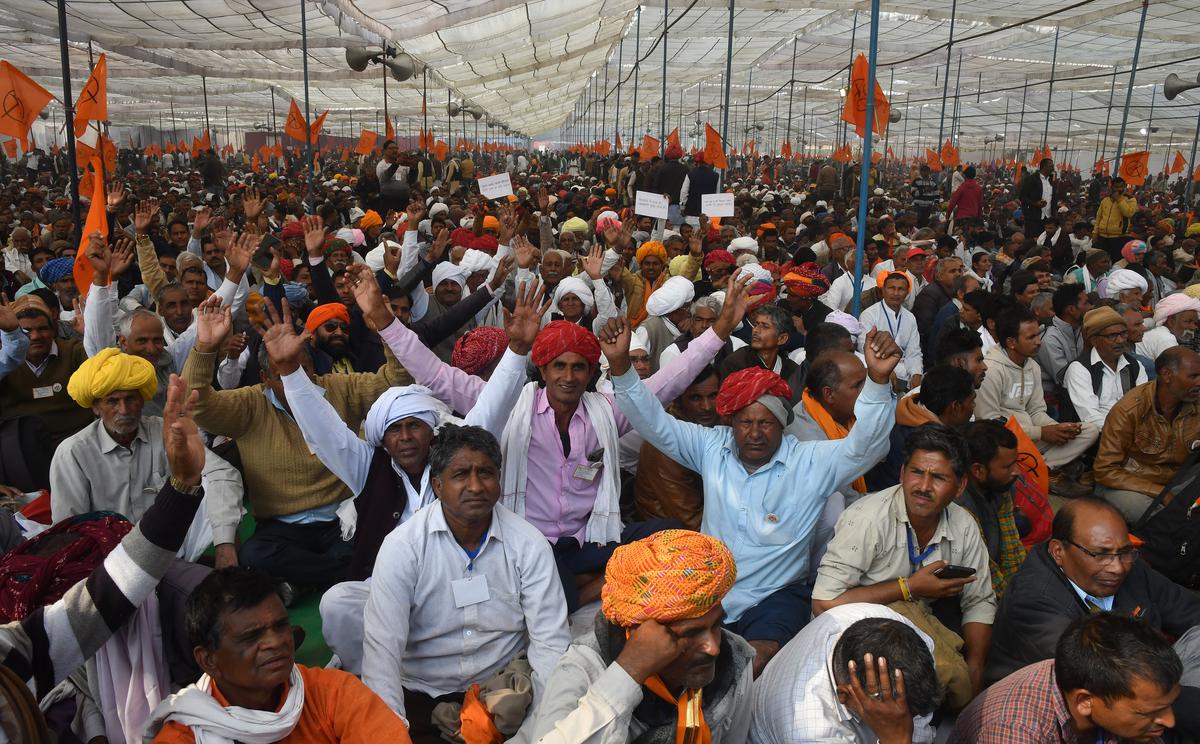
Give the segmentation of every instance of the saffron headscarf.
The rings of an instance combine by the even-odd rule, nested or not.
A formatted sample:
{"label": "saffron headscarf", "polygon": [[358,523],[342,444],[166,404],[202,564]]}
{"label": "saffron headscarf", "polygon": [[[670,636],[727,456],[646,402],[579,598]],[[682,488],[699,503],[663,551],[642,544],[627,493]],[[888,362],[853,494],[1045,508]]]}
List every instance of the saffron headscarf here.
{"label": "saffron headscarf", "polygon": [[157,379],[154,365],[144,358],[124,353],[115,348],[106,348],[85,361],[70,377],[67,388],[68,394],[82,407],[91,408],[94,402],[117,390],[136,390],[145,401],[153,398],[157,390]]}
{"label": "saffron headscarf", "polygon": [[651,256],[657,256],[665,265],[668,261],[668,255],[664,245],[658,241],[651,240],[643,243],[636,252],[635,256],[638,263],[641,264],[646,257]]}
{"label": "saffron headscarf", "polygon": [[485,326],[477,326],[458,338],[454,346],[451,359],[451,365],[471,374],[475,375],[500,359],[508,345],[509,339],[503,327]]}
{"label": "saffron headscarf", "polygon": [[314,334],[316,330],[330,320],[340,320],[349,326],[351,320],[350,315],[345,305],[339,302],[320,304],[310,312],[305,323],[305,329]]}
{"label": "saffron headscarf", "polygon": [[598,364],[601,351],[599,343],[595,335],[577,324],[562,320],[555,320],[546,325],[536,337],[531,352],[531,360],[536,367],[545,366],[563,353],[571,352],[578,353],[593,366]]}
{"label": "saffron headscarf", "polygon": [[730,416],[755,402],[763,402],[781,422],[786,427],[792,420],[790,401],[793,393],[789,384],[775,372],[758,367],[752,367],[737,371],[727,377],[721,384],[716,401],[716,409],[719,416]]}
{"label": "saffron headscarf", "polygon": [[383,224],[383,220],[377,211],[373,210],[368,210],[359,222],[359,229],[364,231]]}

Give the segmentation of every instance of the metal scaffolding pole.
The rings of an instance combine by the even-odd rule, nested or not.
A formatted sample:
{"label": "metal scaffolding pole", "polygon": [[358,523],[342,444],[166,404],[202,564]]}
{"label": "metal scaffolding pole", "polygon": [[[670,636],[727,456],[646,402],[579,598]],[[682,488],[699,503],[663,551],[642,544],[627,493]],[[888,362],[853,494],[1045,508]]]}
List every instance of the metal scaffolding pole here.
{"label": "metal scaffolding pole", "polygon": [[1123,151],[1123,147],[1129,111],[1136,75],[1138,62],[1148,8],[1148,0],[1143,0],[1139,25],[1131,67],[1118,142],[1116,156],[1118,170]]}
{"label": "metal scaffolding pole", "polygon": [[[724,152],[728,152],[729,125],[733,42],[734,17],[736,0],[728,0],[728,22],[726,60],[726,67],[724,75],[724,94],[723,117],[721,136],[721,145]],[[718,185],[719,189],[724,186],[724,170],[722,170]]]}
{"label": "metal scaffolding pole", "polygon": [[1055,37],[1052,56],[1052,62],[1047,99],[1046,112],[1042,144],[1043,148],[1046,147],[1048,140],[1048,132],[1055,79],[1057,53],[1060,30],[1061,26],[1056,26]]}
{"label": "metal scaffolding pole", "polygon": [[666,138],[667,132],[666,128],[667,124],[666,115],[667,93],[667,74],[668,52],[667,48],[668,34],[669,8],[669,0],[663,0],[664,23],[662,35],[663,58],[662,71],[662,82],[661,89],[662,93],[661,110],[661,140],[664,154],[665,156]]}
{"label": "metal scaffolding pole", "polygon": [[641,9],[640,4],[636,16],[635,45],[634,86],[633,95],[632,118],[630,137],[635,140],[637,136],[637,108],[638,90],[640,74],[640,31]]}
{"label": "metal scaffolding pole", "polygon": [[66,0],[58,0],[57,5],[63,90],[62,102],[65,112],[65,129],[67,145],[67,169],[69,178],[72,202],[72,215],[76,231],[82,231],[82,226],[79,193],[79,181],[74,131],[74,123],[75,113],[71,82],[66,9]]}
{"label": "metal scaffolding pole", "polygon": [[852,314],[856,317],[860,314],[864,256],[869,194],[869,177],[872,155],[876,70],[880,0],[871,0],[870,36],[868,62],[868,75],[866,89],[865,129],[863,139],[859,189],[858,222],[855,270],[854,271],[854,297],[852,305]]}
{"label": "metal scaffolding pole", "polygon": [[1103,135],[1103,145],[1099,156],[1104,158],[1107,154],[1108,133],[1113,102],[1114,100],[1118,66],[1113,66],[1112,80],[1110,90],[1110,95],[1106,112],[1106,120]]}
{"label": "metal scaffolding pole", "polygon": [[[306,127],[311,126],[311,119],[307,41],[306,8],[305,0],[299,0],[301,9],[302,50],[304,85]],[[306,158],[308,166],[308,197],[310,214],[315,213],[315,166],[311,132],[306,132],[305,140],[306,148]]]}
{"label": "metal scaffolding pole", "polygon": [[794,35],[793,40],[793,52],[791,70],[789,84],[789,102],[785,141],[791,147],[790,141],[792,120],[794,92],[795,78],[795,68],[797,53],[797,45],[798,39]]}
{"label": "metal scaffolding pole", "polygon": [[946,102],[948,91],[949,72],[951,59],[952,49],[954,41],[954,33],[956,18],[957,0],[953,0],[952,5],[948,43],[947,48],[945,68],[945,75],[943,79],[943,95],[941,105],[941,110],[937,143],[939,148],[943,139]]}

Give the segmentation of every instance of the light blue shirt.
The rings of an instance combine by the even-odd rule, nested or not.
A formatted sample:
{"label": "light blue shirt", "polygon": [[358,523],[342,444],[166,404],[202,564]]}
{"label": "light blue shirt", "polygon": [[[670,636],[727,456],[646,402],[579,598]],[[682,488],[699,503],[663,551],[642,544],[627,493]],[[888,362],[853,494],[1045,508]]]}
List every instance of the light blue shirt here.
{"label": "light blue shirt", "polygon": [[1115,596],[1114,594],[1103,598],[1093,596],[1089,594],[1068,578],[1069,584],[1085,605],[1093,604],[1101,609],[1105,612],[1112,612]]}
{"label": "light blue shirt", "polygon": [[704,483],[704,513],[701,531],[722,540],[736,558],[738,580],[723,602],[729,623],[737,621],[744,613],[775,592],[808,576],[812,536],[827,499],[840,485],[858,478],[886,454],[896,406],[889,386],[866,380],[855,407],[856,423],[845,440],[802,442],[787,434],[769,462],[749,474],[737,454],[731,427],[721,426],[709,428],[681,421],[668,414],[632,370],[612,379],[618,405],[633,427],[651,444],[676,461],[700,474]]}
{"label": "light blue shirt", "polygon": [[0,331],[0,379],[2,379],[19,367],[24,360],[30,343],[29,337],[19,328],[12,331]]}

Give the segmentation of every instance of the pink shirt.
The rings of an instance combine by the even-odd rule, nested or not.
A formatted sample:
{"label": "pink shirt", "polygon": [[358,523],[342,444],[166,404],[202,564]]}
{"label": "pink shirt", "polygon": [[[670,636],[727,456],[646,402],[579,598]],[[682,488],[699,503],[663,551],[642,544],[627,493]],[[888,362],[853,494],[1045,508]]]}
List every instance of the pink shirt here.
{"label": "pink shirt", "polygon": [[[552,541],[571,536],[583,544],[588,520],[597,496],[599,481],[575,478],[576,467],[601,459],[588,457],[599,450],[598,438],[583,406],[578,406],[569,424],[570,456],[565,456],[554,416],[543,386],[535,398],[527,468],[526,519]],[[397,321],[380,332],[380,336],[417,382],[430,388],[433,394],[460,413],[470,412],[486,381],[443,362],[421,343],[416,334]],[[645,381],[648,388],[665,406],[681,394],[725,344],[711,328],[690,343],[685,351]],[[631,429],[630,423],[615,404],[613,396],[605,394],[613,412],[618,434],[624,434]],[[521,425],[510,420],[509,425]]]}

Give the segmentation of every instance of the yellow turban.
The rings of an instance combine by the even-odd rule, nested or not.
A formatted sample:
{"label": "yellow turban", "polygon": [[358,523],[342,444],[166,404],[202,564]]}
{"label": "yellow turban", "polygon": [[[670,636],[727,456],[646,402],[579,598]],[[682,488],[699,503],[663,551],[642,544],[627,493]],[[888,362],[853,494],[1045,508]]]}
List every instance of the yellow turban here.
{"label": "yellow turban", "polygon": [[[680,255],[671,259],[668,265],[668,273],[672,276],[679,276],[683,275],[686,267],[690,259],[689,255]],[[684,277],[692,281],[696,281],[701,278],[698,272],[690,276]]]}
{"label": "yellow turban", "polygon": [[700,617],[717,605],[731,588],[736,578],[736,566],[733,556],[721,541],[701,533],[685,530],[665,530],[642,540],[617,548],[607,564],[602,599],[602,611],[608,620],[621,627],[632,627],[652,619],[664,623]]}
{"label": "yellow turban", "polygon": [[156,371],[153,364],[141,357],[126,354],[115,348],[106,348],[84,362],[72,375],[67,386],[69,395],[82,407],[90,409],[95,400],[102,398],[117,390],[137,390],[146,401],[152,399],[157,390]]}
{"label": "yellow turban", "polygon": [[658,241],[651,240],[644,243],[640,246],[636,252],[636,259],[639,264],[648,256],[657,256],[665,265],[668,261],[668,255],[664,245]]}

